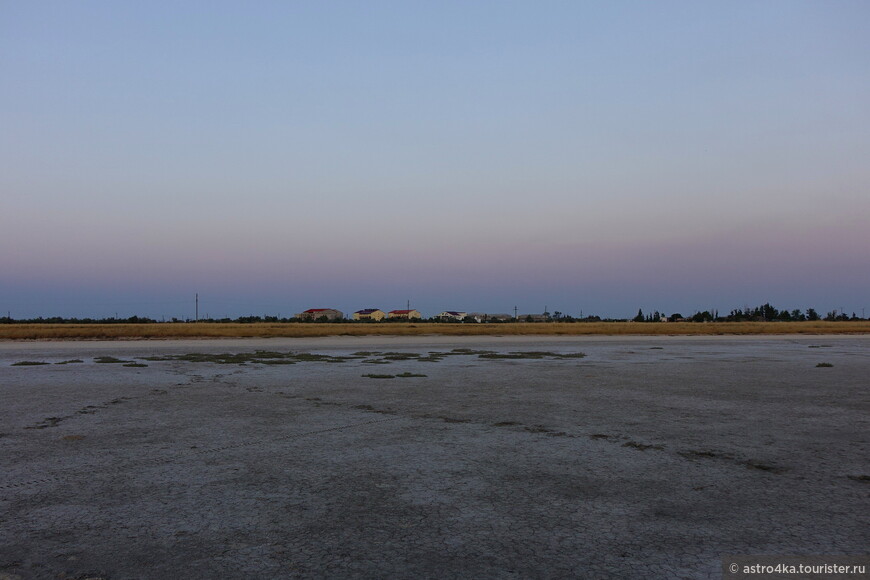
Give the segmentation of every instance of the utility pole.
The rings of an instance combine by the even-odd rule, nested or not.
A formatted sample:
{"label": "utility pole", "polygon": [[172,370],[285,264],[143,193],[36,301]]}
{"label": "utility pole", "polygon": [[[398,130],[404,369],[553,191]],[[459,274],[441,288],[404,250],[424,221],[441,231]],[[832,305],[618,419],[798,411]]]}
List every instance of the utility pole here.
{"label": "utility pole", "polygon": [[198,293],[196,293],[195,296],[195,321],[199,322],[198,321]]}
{"label": "utility pole", "polygon": [[515,315],[514,313],[514,318],[516,321],[517,317],[517,313],[518,309],[516,305],[514,308]]}

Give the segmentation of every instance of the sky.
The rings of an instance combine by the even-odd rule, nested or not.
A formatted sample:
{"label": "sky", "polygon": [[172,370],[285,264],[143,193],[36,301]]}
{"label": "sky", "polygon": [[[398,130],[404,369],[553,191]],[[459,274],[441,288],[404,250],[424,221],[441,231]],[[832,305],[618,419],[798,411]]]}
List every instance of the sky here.
{"label": "sky", "polygon": [[715,308],[722,312],[768,302],[780,308],[870,312],[870,5],[862,0],[432,2],[28,1],[0,0],[0,316],[112,316],[193,317],[195,293],[200,295],[200,316],[290,315],[308,308],[417,308],[428,316],[444,310],[572,314],[632,317],[638,310],[688,313]]}

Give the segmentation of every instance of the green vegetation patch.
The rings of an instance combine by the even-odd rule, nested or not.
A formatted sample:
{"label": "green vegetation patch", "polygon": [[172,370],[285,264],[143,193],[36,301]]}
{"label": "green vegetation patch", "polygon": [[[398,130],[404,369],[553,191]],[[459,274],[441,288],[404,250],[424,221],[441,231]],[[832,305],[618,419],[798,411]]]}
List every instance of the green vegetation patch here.
{"label": "green vegetation patch", "polygon": [[821,362],[816,365],[817,368],[821,367],[822,368],[826,368],[833,367],[834,365],[830,363],[825,362]]}
{"label": "green vegetation patch", "polygon": [[466,356],[488,354],[494,354],[494,351],[484,350],[475,350],[467,348],[459,348],[448,351],[430,351],[424,355],[424,354],[412,352],[390,352],[368,351],[360,351],[353,354],[355,355],[367,357],[367,360],[361,361],[370,364],[384,364],[393,361],[440,362],[449,356]]}
{"label": "green vegetation patch", "polygon": [[10,366],[34,366],[47,365],[51,363],[42,361],[20,361],[15,363]]}
{"label": "green vegetation patch", "polygon": [[147,364],[134,362],[130,362],[122,365],[122,366],[127,367],[135,367],[139,368],[148,366]]}
{"label": "green vegetation patch", "polygon": [[585,353],[558,353],[547,351],[515,351],[507,353],[493,353],[489,352],[478,355],[478,358],[487,359],[573,359],[577,359],[585,357]]}
{"label": "green vegetation patch", "polygon": [[[396,361],[439,362],[450,356],[474,356],[486,359],[577,359],[587,356],[583,353],[561,353],[546,351],[536,351],[501,353],[488,350],[477,350],[466,348],[460,348],[449,351],[431,351],[425,354],[415,352],[379,351],[359,351],[349,355],[333,355],[298,352],[279,352],[262,350],[246,353],[224,353],[214,354],[196,353],[164,355],[140,357],[143,361],[180,361],[198,363],[231,364],[243,365],[248,363],[268,365],[286,365],[305,362],[342,363],[353,360],[358,360],[365,364],[389,364]],[[99,357],[96,362],[132,362],[108,357]]]}
{"label": "green vegetation patch", "polygon": [[395,375],[387,374],[365,374],[361,377],[376,379],[391,379],[396,378]]}
{"label": "green vegetation patch", "polygon": [[283,353],[272,351],[257,350],[253,353],[257,358],[264,359],[279,359],[287,357],[287,353]]}
{"label": "green vegetation patch", "polygon": [[396,377],[403,378],[423,377],[427,377],[427,375],[408,372],[404,372],[404,373],[397,374]]}
{"label": "green vegetation patch", "polygon": [[104,364],[116,364],[131,363],[135,361],[119,359],[115,357],[111,356],[102,356],[98,357],[95,357],[94,360],[95,363]]}
{"label": "green vegetation patch", "polygon": [[358,356],[335,356],[312,353],[288,353],[288,357],[292,358],[298,361],[314,362],[342,363],[348,360],[362,358]]}
{"label": "green vegetation patch", "polygon": [[258,350],[251,353],[221,353],[217,354],[191,353],[180,355],[171,355],[142,357],[142,360],[153,361],[181,361],[199,363],[230,364],[240,364],[253,363],[269,365],[282,365],[295,364],[299,362],[317,362],[340,363],[359,358],[359,356],[336,356],[308,353],[297,353],[289,352],[285,353],[270,351]]}
{"label": "green vegetation patch", "polygon": [[71,360],[67,360],[55,363],[56,364],[61,365],[70,364],[83,363],[84,361],[80,359],[69,359]]}
{"label": "green vegetation patch", "polygon": [[447,352],[441,351],[429,351],[426,356],[420,356],[417,360],[421,362],[439,362],[450,356],[467,356],[495,354],[495,351],[485,350],[477,350],[466,348],[457,348]]}
{"label": "green vegetation patch", "polygon": [[473,355],[494,354],[496,351],[482,350],[478,350],[467,348],[457,348],[452,350],[448,353],[441,353],[444,355]]}
{"label": "green vegetation patch", "polygon": [[385,352],[380,355],[384,360],[401,361],[408,360],[417,359],[422,356],[420,353],[414,353],[392,352]]}

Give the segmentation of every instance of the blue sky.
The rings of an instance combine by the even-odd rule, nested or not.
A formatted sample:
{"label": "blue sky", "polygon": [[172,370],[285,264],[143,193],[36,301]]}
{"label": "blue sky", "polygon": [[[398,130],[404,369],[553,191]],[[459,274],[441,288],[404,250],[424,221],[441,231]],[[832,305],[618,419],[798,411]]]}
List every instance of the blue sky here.
{"label": "blue sky", "polygon": [[192,315],[192,294],[201,294],[201,310],[213,316],[293,312],[312,307],[400,309],[408,299],[427,314],[447,309],[539,312],[544,309],[630,317],[640,308],[685,312],[768,302],[784,308],[870,309],[870,42],[866,30],[870,7],[866,2],[308,2],[32,2],[0,2],[0,197],[0,309],[18,316]]}

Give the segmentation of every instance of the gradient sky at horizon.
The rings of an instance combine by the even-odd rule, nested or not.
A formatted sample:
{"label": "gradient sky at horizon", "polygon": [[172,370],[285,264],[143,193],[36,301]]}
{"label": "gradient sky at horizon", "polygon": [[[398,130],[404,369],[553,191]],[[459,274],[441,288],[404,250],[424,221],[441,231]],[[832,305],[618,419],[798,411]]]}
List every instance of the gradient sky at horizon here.
{"label": "gradient sky at horizon", "polygon": [[864,1],[458,2],[54,2],[0,2],[0,316],[193,316],[193,293],[201,294],[201,315],[289,314],[311,307],[402,309],[408,299],[426,315],[445,310],[590,313],[620,318],[655,309],[670,313],[771,303],[780,308],[870,310],[870,4]]}

